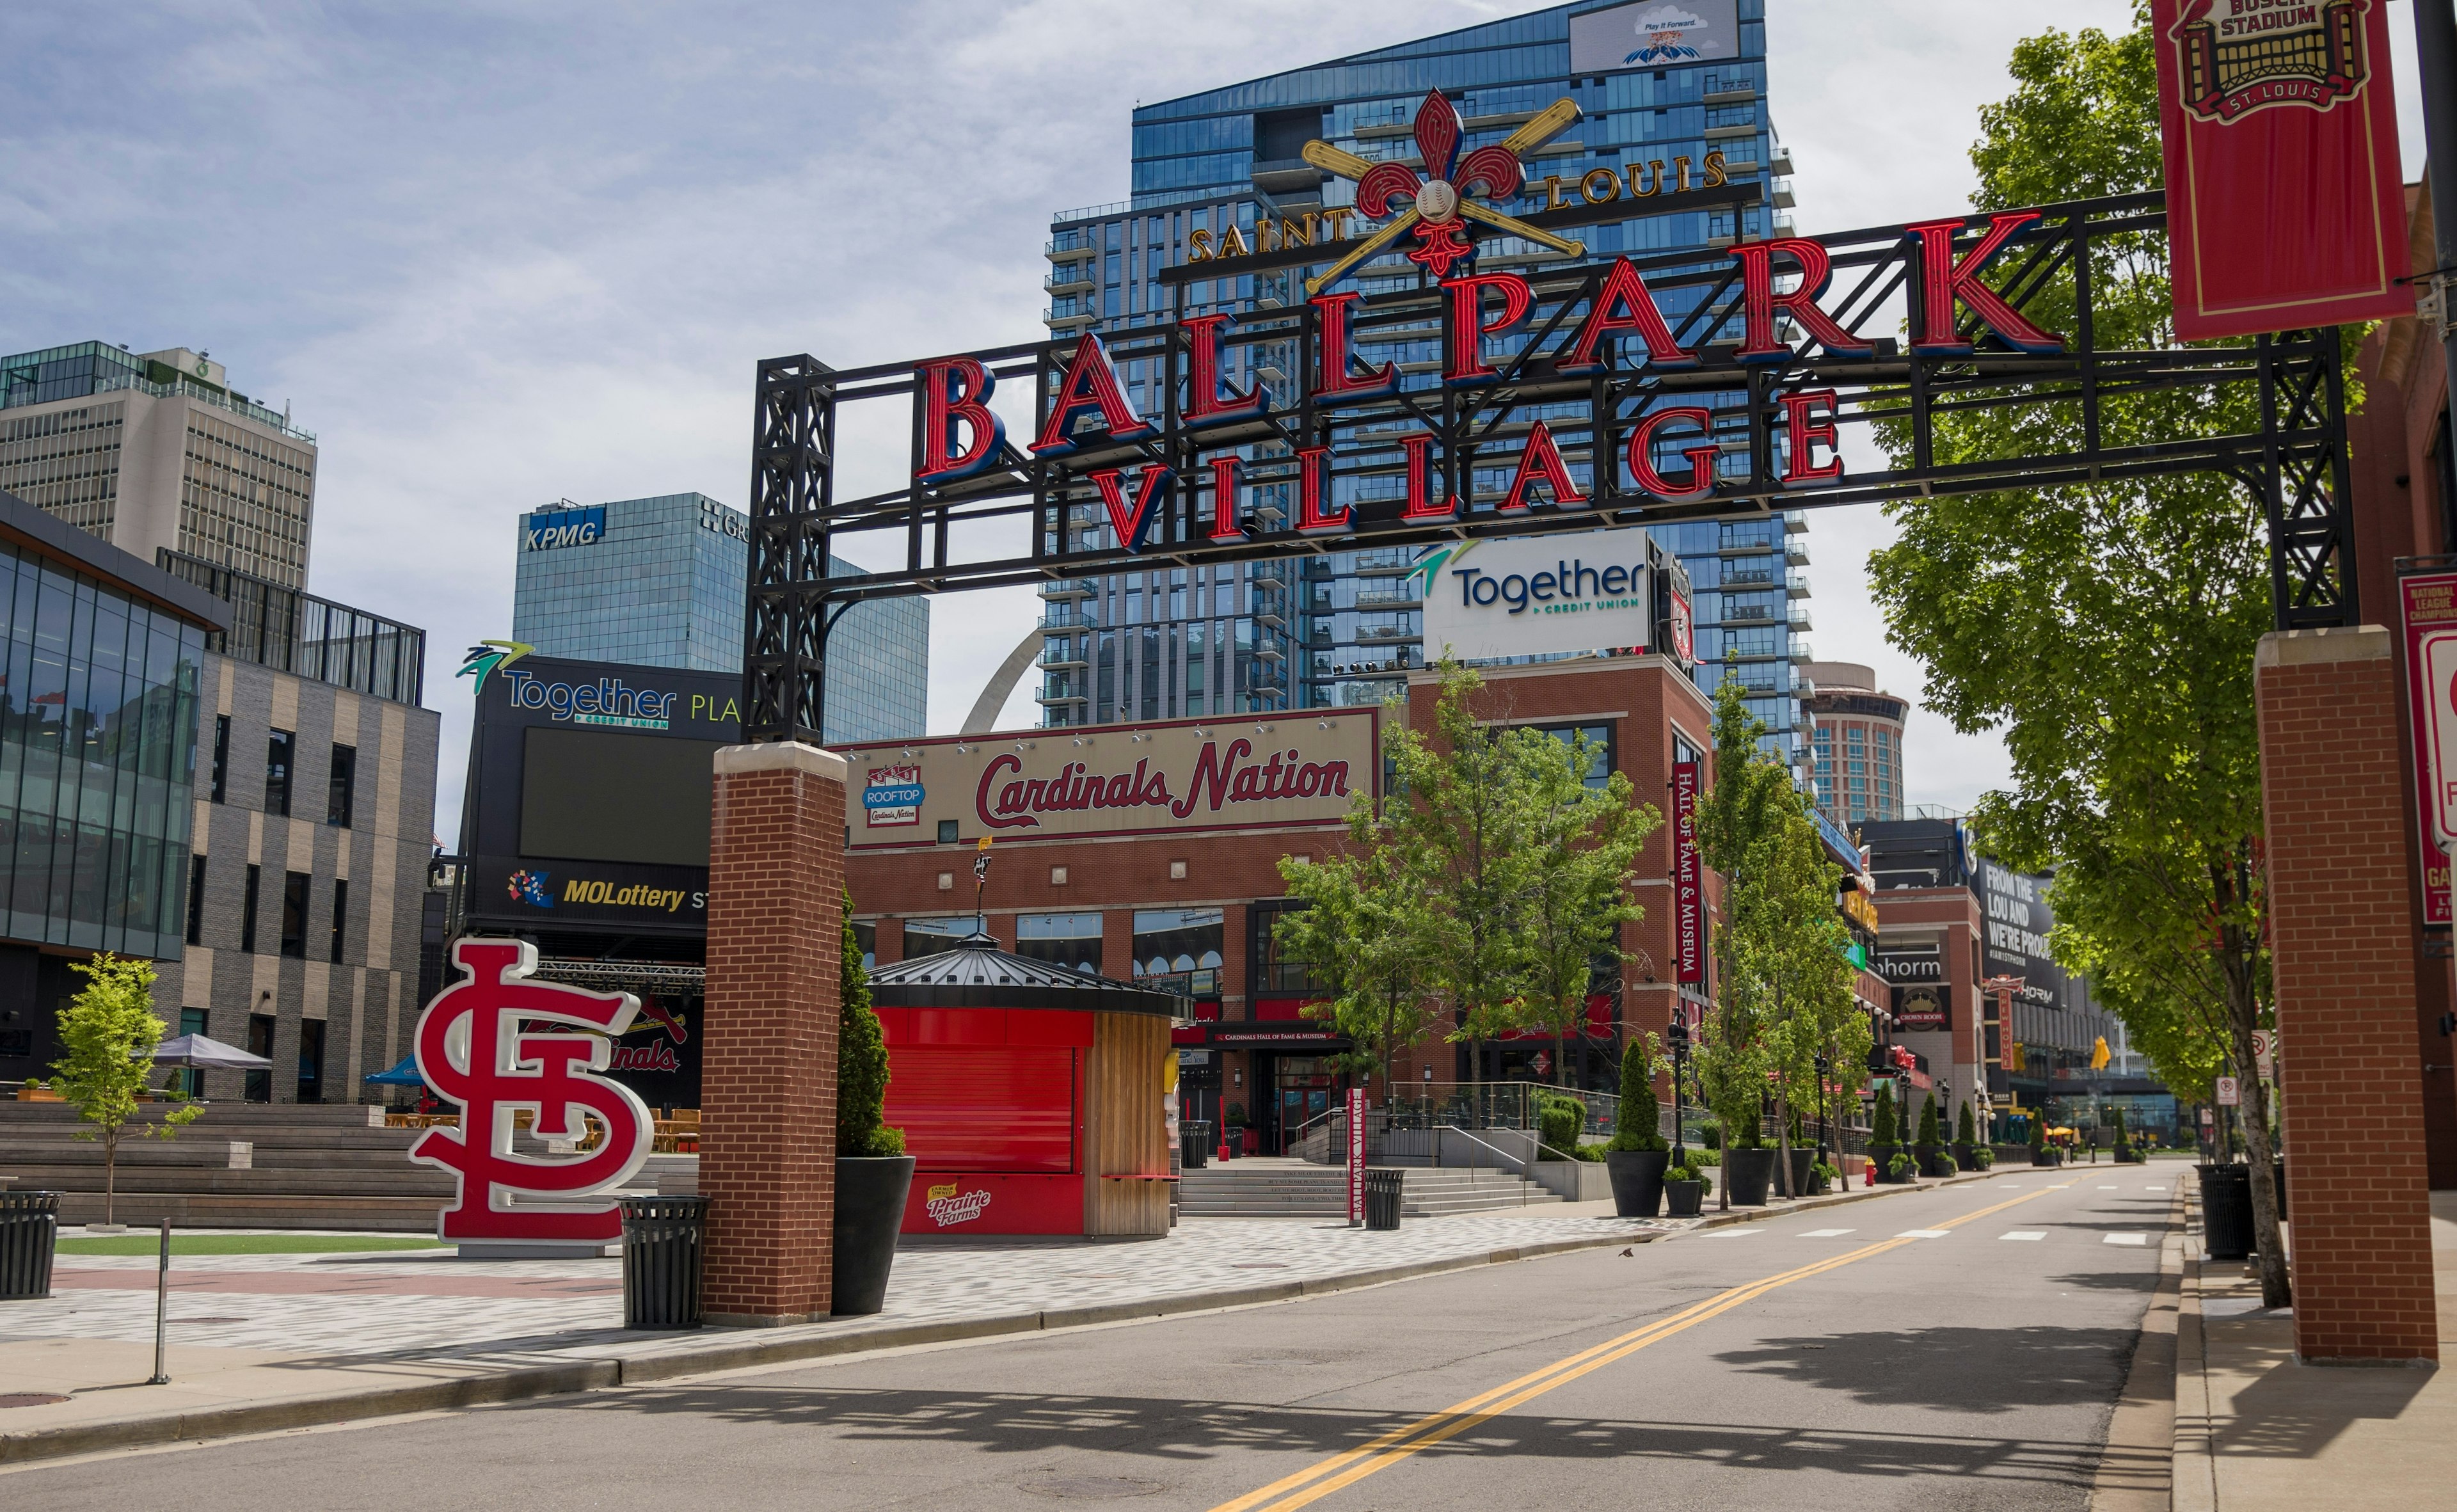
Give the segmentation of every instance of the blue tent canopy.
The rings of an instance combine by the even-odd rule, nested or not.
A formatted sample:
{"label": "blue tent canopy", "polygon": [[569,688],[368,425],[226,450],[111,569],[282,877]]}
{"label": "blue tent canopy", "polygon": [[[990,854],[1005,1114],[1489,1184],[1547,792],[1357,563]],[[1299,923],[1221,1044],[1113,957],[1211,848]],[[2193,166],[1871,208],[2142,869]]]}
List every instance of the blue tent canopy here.
{"label": "blue tent canopy", "polygon": [[365,1082],[383,1086],[421,1087],[424,1085],[416,1066],[415,1054],[402,1058],[400,1062],[382,1071],[370,1074],[361,1079]]}

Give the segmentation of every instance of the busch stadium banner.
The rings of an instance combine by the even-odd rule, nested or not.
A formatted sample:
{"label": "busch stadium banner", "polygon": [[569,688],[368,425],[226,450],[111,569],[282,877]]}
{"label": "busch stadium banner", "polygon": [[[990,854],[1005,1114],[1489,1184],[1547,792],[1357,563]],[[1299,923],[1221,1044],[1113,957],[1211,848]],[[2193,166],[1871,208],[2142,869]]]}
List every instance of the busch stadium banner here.
{"label": "busch stadium banner", "polygon": [[2405,219],[2386,36],[2386,0],[2152,0],[2169,213],[2177,336],[2186,341],[2209,340],[2410,314]]}

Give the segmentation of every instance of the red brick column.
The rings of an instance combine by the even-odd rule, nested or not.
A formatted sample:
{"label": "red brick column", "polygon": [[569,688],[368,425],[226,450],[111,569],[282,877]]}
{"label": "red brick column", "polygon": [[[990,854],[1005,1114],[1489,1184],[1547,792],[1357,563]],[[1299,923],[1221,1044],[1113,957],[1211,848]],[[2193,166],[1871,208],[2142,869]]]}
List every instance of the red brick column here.
{"label": "red brick column", "polygon": [[711,1322],[769,1326],[809,1320],[830,1313],[846,766],[841,757],[807,745],[779,743],[731,747],[716,752],[709,901],[699,1192],[710,1199],[705,1300]]}
{"label": "red brick column", "polygon": [[2438,1349],[2421,1085],[2415,1051],[2415,928],[2407,850],[2413,830],[2401,776],[2399,693],[2389,632],[2371,625],[2358,629],[2268,633],[2258,646],[2256,674],[2270,914],[2287,1149],[2297,1354],[2305,1360],[2437,1360]]}

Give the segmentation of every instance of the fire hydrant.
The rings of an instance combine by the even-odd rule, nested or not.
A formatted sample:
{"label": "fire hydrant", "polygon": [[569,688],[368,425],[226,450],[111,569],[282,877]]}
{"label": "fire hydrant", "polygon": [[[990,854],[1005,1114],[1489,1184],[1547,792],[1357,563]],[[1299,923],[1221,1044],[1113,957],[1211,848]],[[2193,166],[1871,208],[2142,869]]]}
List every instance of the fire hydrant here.
{"label": "fire hydrant", "polygon": [[1864,1164],[1864,1188],[1873,1189],[1875,1183],[1873,1160],[1866,1160]]}

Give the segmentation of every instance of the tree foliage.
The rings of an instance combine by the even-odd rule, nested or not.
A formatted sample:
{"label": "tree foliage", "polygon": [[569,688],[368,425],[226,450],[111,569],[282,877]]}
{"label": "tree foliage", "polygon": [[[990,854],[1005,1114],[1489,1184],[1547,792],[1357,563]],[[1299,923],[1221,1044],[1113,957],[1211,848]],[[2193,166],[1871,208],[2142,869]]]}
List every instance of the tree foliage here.
{"label": "tree foliage", "polygon": [[[1988,854],[2019,870],[2053,873],[2054,954],[2126,1023],[2133,1041],[2179,1096],[2203,1096],[2221,1063],[2250,1064],[2249,1035],[2268,1015],[2269,984],[2259,855],[2261,814],[2252,682],[2255,647],[2272,623],[2263,507],[2248,487],[2222,474],[2190,474],[2050,489],[1906,500],[1888,507],[1901,533],[1869,563],[1890,639],[1924,664],[1929,706],[1963,732],[2001,730],[2013,765],[2012,786],[1981,799],[1972,820]],[[2014,93],[1983,111],[1974,209],[1994,210],[2159,187],[2154,47],[2144,14],[2129,33],[2047,31],[2019,43],[2012,59]],[[2102,349],[2175,345],[2163,236],[2111,238],[2087,263],[2094,342]],[[2099,442],[2115,447],[2260,426],[2256,394],[2240,383],[2224,392],[2176,389],[2103,395]],[[2084,418],[2077,404],[1962,408],[1936,417],[1936,463],[2079,449]],[[2070,271],[2028,300],[2025,313],[2078,341],[2079,293]],[[1909,428],[1881,422],[1878,436],[1898,466],[1910,462]],[[2266,1183],[2256,1183],[2264,1257],[2279,1254]],[[2285,1300],[2282,1267],[2269,1280],[2273,1306]]]}
{"label": "tree foliage", "polygon": [[[58,1032],[65,1054],[53,1066],[50,1087],[76,1108],[80,1122],[93,1127],[78,1131],[73,1137],[103,1143],[106,1168],[106,1224],[114,1221],[116,1149],[150,1085],[153,1056],[165,1027],[154,1010],[155,969],[151,962],[105,953],[70,967],[89,980],[58,1012]],[[158,1123],[139,1127],[142,1137],[168,1138],[201,1114],[201,1108],[192,1106],[174,1109]],[[163,1094],[180,1101],[180,1093]]]}
{"label": "tree foliage", "polygon": [[879,1021],[872,1007],[868,980],[853,921],[853,903],[848,892],[845,898],[841,945],[836,1153],[840,1156],[894,1156],[905,1153],[902,1130],[883,1124],[884,1100],[890,1078],[889,1057]]}

